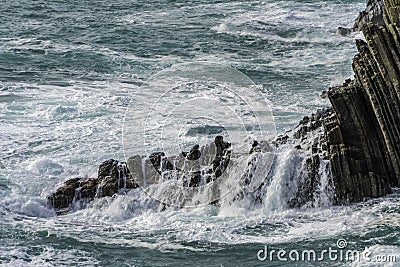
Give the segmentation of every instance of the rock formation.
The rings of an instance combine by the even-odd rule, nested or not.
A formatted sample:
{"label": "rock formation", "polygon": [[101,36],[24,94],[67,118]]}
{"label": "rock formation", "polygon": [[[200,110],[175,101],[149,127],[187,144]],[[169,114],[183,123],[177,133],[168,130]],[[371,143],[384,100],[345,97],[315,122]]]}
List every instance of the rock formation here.
{"label": "rock formation", "polygon": [[384,14],[384,5],[383,0],[367,0],[366,9],[359,14],[355,21],[353,26],[353,30],[357,30],[358,31],[362,29],[365,24],[371,23],[379,27],[384,25],[383,12]]}
{"label": "rock formation", "polygon": [[[172,158],[167,158],[163,152],[156,152],[147,157],[137,155],[128,159],[127,163],[121,162],[111,159],[100,164],[97,178],[73,178],[68,180],[47,198],[50,205],[57,209],[59,214],[67,212],[74,203],[85,204],[91,201],[95,198],[110,196],[143,186],[160,182],[160,180],[176,179],[180,179],[184,180],[183,185],[189,187],[197,187],[204,183],[208,183],[220,177],[227,167],[229,163],[231,154],[230,147],[230,143],[224,141],[222,136],[217,136],[214,143],[200,149],[199,145],[195,145],[190,151]],[[199,167],[206,165],[205,169]],[[201,154],[205,156],[200,158]]]}
{"label": "rock formation", "polygon": [[[335,114],[324,121],[329,156],[336,189],[336,195],[338,202],[350,202],[361,201],[366,198],[382,196],[390,192],[390,188],[400,184],[400,171],[399,167],[400,151],[400,48],[400,30],[399,26],[400,0],[385,0],[384,5],[383,23],[379,20],[370,19],[360,26],[366,41],[361,40],[357,41],[358,54],[354,57],[353,66],[355,77],[353,81],[347,80],[342,86],[330,89],[328,93],[329,100],[332,104]],[[375,24],[370,22],[380,21]]]}
{"label": "rock formation", "polygon": [[48,196],[48,202],[61,213],[68,210],[73,202],[81,201],[82,205],[92,200],[97,197],[111,196],[115,193],[130,189],[137,188],[138,185],[133,178],[125,164],[112,159],[110,159],[102,163],[99,167],[98,178],[75,178],[67,180],[64,185],[57,189],[56,192]]}
{"label": "rock formation", "polygon": [[[292,148],[301,151],[303,156],[301,170],[296,173],[296,186],[288,201],[288,207],[311,206],[321,184],[321,173],[330,173],[332,178],[331,183],[335,190],[335,203],[340,204],[361,201],[368,198],[383,196],[391,192],[391,187],[400,186],[400,20],[400,0],[368,0],[366,11],[362,12],[355,22],[354,28],[363,31],[366,40],[357,40],[356,44],[359,52],[353,59],[354,80],[348,79],[340,86],[323,93],[323,97],[328,97],[333,106],[303,118],[295,129],[278,137],[274,142],[277,147],[290,144]],[[196,187],[215,180],[228,168],[231,155],[230,144],[223,141],[223,137],[217,137],[214,143],[204,147],[194,146],[189,152],[185,152],[172,158],[167,158],[163,152],[156,152],[147,157],[137,155],[130,158],[126,164],[111,159],[102,163],[99,168],[98,178],[76,178],[68,180],[54,193],[48,197],[49,203],[60,211],[67,210],[76,200],[85,203],[97,197],[108,196],[141,186],[160,182],[160,179],[183,179],[184,186]],[[259,143],[254,141],[250,154],[259,150]],[[261,200],[261,185],[253,198]],[[243,179],[243,186],[250,184],[249,180]],[[241,198],[239,193],[236,198]]]}
{"label": "rock formation", "polygon": [[384,0],[367,0],[366,7],[365,11],[360,12],[358,16],[351,27],[338,27],[337,34],[344,36],[348,35],[353,32],[361,31],[364,25],[371,23],[379,27],[385,25],[384,18]]}
{"label": "rock formation", "polygon": [[329,98],[332,108],[317,112],[310,117],[306,116],[293,131],[277,138],[277,145],[290,141],[293,146],[306,152],[303,165],[308,172],[299,179],[300,185],[288,205],[294,207],[303,205],[311,200],[317,192],[316,187],[320,181],[320,174],[318,170],[321,160],[328,159],[335,189],[335,203],[340,204],[362,201],[369,198],[383,196],[391,192],[391,187],[400,187],[400,26],[399,22],[400,14],[400,0],[373,1],[368,0],[366,11],[362,12],[356,21],[356,25],[364,34],[365,40],[357,40],[356,44],[359,52],[353,59],[354,80],[349,79],[341,86],[330,89],[322,95]]}

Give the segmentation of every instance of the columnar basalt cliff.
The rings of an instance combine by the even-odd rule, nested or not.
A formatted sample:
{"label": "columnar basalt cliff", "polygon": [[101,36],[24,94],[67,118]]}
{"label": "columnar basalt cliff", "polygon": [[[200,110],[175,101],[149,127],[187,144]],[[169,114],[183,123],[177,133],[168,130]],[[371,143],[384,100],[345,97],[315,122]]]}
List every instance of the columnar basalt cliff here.
{"label": "columnar basalt cliff", "polygon": [[354,31],[361,30],[363,26],[369,23],[371,23],[377,26],[381,26],[384,25],[383,12],[384,14],[384,1],[382,0],[367,0],[366,7],[365,11],[360,12],[359,16],[355,19],[352,29]]}
{"label": "columnar basalt cliff", "polygon": [[[383,196],[391,192],[391,188],[400,186],[400,0],[367,0],[367,8],[356,20],[352,30],[362,30],[366,40],[357,40],[356,44],[359,52],[353,59],[354,80],[348,79],[342,86],[331,88],[326,94],[333,107],[318,111],[310,116],[306,116],[293,130],[282,135],[272,142],[277,147],[289,146],[292,150],[300,152],[299,169],[287,180],[295,183],[294,187],[287,186],[287,207],[314,206],[319,204],[314,201],[327,189],[335,191],[333,202],[340,204],[362,201],[368,198]],[[68,210],[74,202],[87,203],[95,198],[109,196],[154,183],[158,183],[163,179],[184,179],[184,187],[198,187],[216,180],[228,167],[231,156],[230,144],[225,142],[220,135],[210,147],[202,147],[196,146],[189,152],[178,155],[172,160],[166,158],[164,152],[156,152],[148,157],[137,155],[130,158],[126,164],[113,160],[108,160],[100,165],[98,177],[92,179],[76,178],[68,180],[54,193],[48,197],[49,203],[61,213]],[[265,180],[257,190],[251,193],[257,201],[262,201],[263,186],[271,182],[272,171],[265,170]],[[197,166],[196,160],[202,154],[210,155],[208,170],[203,173],[193,168]],[[187,162],[191,167],[188,176],[172,162]],[[259,148],[258,142],[254,141],[250,155]],[[244,175],[243,186],[249,184],[250,175]],[[245,173],[254,167],[249,164]],[[331,177],[325,180],[324,175]],[[240,199],[240,195],[233,199]]]}
{"label": "columnar basalt cliff", "polygon": [[335,184],[337,202],[350,202],[361,201],[366,198],[382,196],[390,192],[390,187],[400,186],[400,59],[400,30],[399,26],[400,0],[386,0],[384,4],[383,23],[363,23],[361,29],[367,41],[357,40],[358,54],[354,57],[353,66],[355,77],[353,81],[347,80],[342,87],[330,88],[328,96],[335,112],[324,124],[328,146],[328,152]]}
{"label": "columnar basalt cliff", "polygon": [[337,33],[344,36],[348,35],[353,32],[360,31],[365,24],[371,23],[377,26],[383,26],[385,22],[384,21],[384,15],[383,17],[384,9],[384,0],[367,0],[367,4],[365,10],[359,13],[358,17],[355,20],[353,24],[350,28],[344,27],[338,27]]}

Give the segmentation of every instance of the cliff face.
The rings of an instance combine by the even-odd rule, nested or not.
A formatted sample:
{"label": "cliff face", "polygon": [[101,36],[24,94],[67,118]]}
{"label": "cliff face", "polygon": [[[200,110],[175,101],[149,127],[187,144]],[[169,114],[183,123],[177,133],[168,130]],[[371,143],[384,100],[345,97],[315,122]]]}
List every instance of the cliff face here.
{"label": "cliff face", "polygon": [[400,49],[400,0],[386,0],[384,4],[383,25],[370,23],[363,24],[361,29],[367,41],[357,40],[357,46],[359,53],[353,58],[353,67],[355,75],[355,80],[349,80],[342,86],[329,89],[328,96],[336,113],[324,122],[325,132],[328,145],[328,152],[335,184],[337,202],[350,202],[361,201],[366,198],[382,196],[390,192],[390,188],[400,185]]}
{"label": "cliff face", "polygon": [[[273,142],[276,147],[288,146],[299,153],[299,170],[289,174],[290,178],[285,188],[288,207],[313,206],[321,193],[324,175],[330,178],[325,180],[325,187],[331,191],[332,178],[335,190],[335,200],[337,204],[362,201],[367,198],[383,196],[390,193],[391,187],[400,186],[400,0],[373,0],[367,0],[367,10],[360,13],[355,25],[364,32],[365,40],[357,40],[358,54],[354,57],[353,64],[355,79],[346,81],[342,86],[330,89],[327,94],[333,106],[305,117],[296,128],[280,136]],[[131,157],[126,164],[113,160],[106,161],[100,165],[98,178],[88,179],[80,178],[70,179],[48,197],[49,203],[61,213],[68,211],[74,202],[85,203],[99,197],[109,196],[145,185],[144,180],[156,183],[160,178],[160,172],[169,171],[174,173],[180,170],[172,166],[161,152],[153,154],[148,158],[141,156]],[[227,167],[230,159],[230,144],[223,142],[221,137],[221,141],[215,140],[214,158],[207,174],[215,178],[204,180],[206,184],[218,178]],[[195,146],[191,151],[177,157],[174,161],[197,159],[199,147]],[[200,183],[200,172],[195,172],[183,185],[187,187],[198,187]],[[257,201],[261,201],[264,192],[262,185],[252,193]],[[241,186],[245,186],[250,183],[246,178]],[[250,153],[258,147],[256,141]],[[271,172],[262,184],[269,181]],[[296,184],[291,188],[290,183]]]}
{"label": "cliff face", "polygon": [[384,25],[383,12],[384,14],[384,0],[367,0],[366,7],[365,11],[360,12],[359,16],[355,19],[354,24],[352,30],[355,31],[361,30],[364,25],[370,23],[374,24],[375,25],[380,26]]}

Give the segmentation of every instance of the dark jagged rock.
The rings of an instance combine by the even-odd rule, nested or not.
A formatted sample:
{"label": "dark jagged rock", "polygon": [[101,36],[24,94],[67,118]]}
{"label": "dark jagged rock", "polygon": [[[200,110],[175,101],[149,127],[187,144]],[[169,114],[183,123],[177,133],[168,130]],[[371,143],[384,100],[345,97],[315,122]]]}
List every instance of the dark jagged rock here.
{"label": "dark jagged rock", "polygon": [[75,178],[67,180],[64,185],[57,189],[56,192],[48,196],[48,202],[55,208],[59,210],[70,208],[72,203],[79,201],[86,203],[97,197],[111,196],[117,193],[121,190],[133,189],[138,187],[137,183],[134,180],[125,164],[112,159],[110,159],[102,163],[99,167],[98,178]]}
{"label": "dark jagged rock", "polygon": [[63,187],[58,188],[56,192],[49,196],[48,199],[49,203],[54,207],[60,209],[67,208],[73,202],[75,195],[75,191],[79,186],[79,182],[81,178],[74,178],[69,180],[68,180]]}
{"label": "dark jagged rock", "polygon": [[173,170],[174,170],[174,167],[172,163],[166,157],[164,152],[153,152],[149,157],[150,161],[159,174],[160,174],[166,171]]}
{"label": "dark jagged rock", "polygon": [[76,200],[81,199],[93,199],[96,195],[96,191],[98,180],[93,178],[72,178],[74,179],[67,180],[63,186],[57,189],[57,191],[49,196],[48,200],[51,205],[57,209],[64,209],[69,208],[72,203]]}
{"label": "dark jagged rock", "polygon": [[[368,1],[368,14],[373,14],[373,18],[365,15],[359,24],[367,41],[357,40],[357,46],[359,53],[354,57],[353,66],[355,77],[355,81],[347,81],[343,86],[330,89],[328,93],[329,98],[335,111],[335,115],[325,122],[325,130],[327,138],[329,156],[336,189],[336,196],[339,203],[361,201],[366,198],[382,196],[389,193],[391,187],[400,186],[400,144],[399,140],[400,134],[400,38],[399,18],[400,0],[386,0],[382,8],[382,1]],[[380,18],[377,14],[381,14]]]}
{"label": "dark jagged rock", "polygon": [[188,154],[186,158],[189,160],[196,160],[200,159],[201,155],[201,152],[199,148],[199,145],[195,145],[190,151]]}
{"label": "dark jagged rock", "polygon": [[[326,121],[334,114],[333,108],[319,110],[314,114],[304,117],[292,132],[292,137],[290,140],[294,149],[301,151],[304,154],[301,171],[298,172],[298,176],[295,180],[297,181],[297,187],[288,201],[288,206],[290,207],[313,206],[318,193],[318,187],[321,183],[321,175],[326,171],[321,169],[321,160],[328,160],[327,142],[324,130]],[[330,168],[328,164],[326,168]]]}
{"label": "dark jagged rock", "polygon": [[384,1],[382,0],[367,0],[366,7],[366,9],[359,14],[355,21],[352,29],[358,31],[362,29],[365,24],[371,23],[379,27],[384,25],[383,12],[384,14]]}
{"label": "dark jagged rock", "polygon": [[[347,79],[342,86],[330,89],[322,95],[329,98],[333,108],[320,110],[310,116],[304,117],[293,131],[286,132],[275,140],[274,146],[292,145],[294,149],[303,154],[302,165],[298,175],[296,190],[292,192],[288,202],[289,207],[307,206],[316,196],[318,187],[321,183],[321,173],[331,173],[335,190],[336,203],[344,203],[361,201],[367,198],[383,196],[389,193],[392,187],[400,186],[400,23],[400,0],[373,0],[369,0],[365,11],[359,14],[353,29],[362,30],[366,41],[358,40],[356,44],[359,52],[353,59],[354,80]],[[138,156],[131,157],[126,164],[113,160],[104,161],[99,168],[98,178],[72,178],[48,197],[49,203],[58,210],[68,209],[74,201],[90,201],[97,197],[111,196],[119,192],[158,182],[161,177],[168,179],[176,179],[183,176],[185,186],[196,187],[204,183],[208,183],[220,177],[230,164],[231,144],[223,140],[222,136],[218,136],[213,144],[204,147],[194,146],[191,150],[173,158],[181,167],[188,162],[189,169],[179,168],[162,152],[153,153],[149,158]],[[256,141],[250,152],[250,156],[261,149]],[[250,184],[251,176],[243,180],[243,186]],[[254,192],[254,198],[261,199],[259,190]],[[208,162],[206,171],[200,169]]]}
{"label": "dark jagged rock", "polygon": [[252,146],[251,151],[250,149],[249,154],[253,154],[255,152],[259,152],[260,150],[260,145],[258,141],[256,140],[254,140]]}
{"label": "dark jagged rock", "polygon": [[229,163],[231,152],[229,149],[232,145],[229,143],[224,141],[222,136],[217,136],[214,141],[216,148],[216,154],[214,159],[212,163],[212,170],[215,175],[216,178],[220,177],[222,174],[226,169]]}
{"label": "dark jagged rock", "polygon": [[111,196],[119,192],[120,189],[124,190],[137,188],[138,186],[132,175],[124,162],[120,162],[116,160],[111,159],[102,163],[99,168],[98,178],[97,197]]}
{"label": "dark jagged rock", "polygon": [[[173,159],[181,163],[186,161],[187,170],[179,169],[171,163],[171,159],[167,157],[164,152],[156,152],[151,154],[148,159],[145,157],[137,156],[129,158],[127,164],[111,159],[100,164],[98,172],[98,178],[75,178],[67,180],[65,183],[47,198],[49,203],[61,213],[68,210],[74,202],[87,203],[96,198],[109,196],[145,185],[159,182],[160,178],[167,179],[173,179],[182,178],[184,181],[184,186],[193,187],[201,186],[202,182],[208,183],[220,177],[229,165],[231,152],[230,150],[231,144],[224,141],[222,136],[217,136],[214,143],[200,149],[199,145],[195,145],[190,151]],[[201,171],[200,164],[208,164],[208,170],[204,172]],[[201,158],[202,155],[206,156],[210,156],[213,158]]]}
{"label": "dark jagged rock", "polygon": [[[230,161],[231,152],[230,150],[231,144],[224,141],[222,136],[217,136],[212,144],[200,148],[200,145],[194,145],[189,152],[181,152],[181,155],[170,157],[166,157],[165,152],[155,152],[150,155],[149,159],[153,167],[157,170],[158,174],[162,176],[164,180],[175,179],[183,179],[183,186],[194,187],[200,186],[202,184],[211,182],[221,176],[228,166]],[[149,180],[146,184],[158,182],[159,179],[147,175],[146,179]],[[139,162],[135,162],[136,170],[139,166]],[[175,161],[175,164],[170,163]]]}
{"label": "dark jagged rock", "polygon": [[371,23],[379,27],[384,25],[384,0],[367,0],[366,7],[365,11],[360,12],[358,16],[351,27],[338,27],[337,31],[336,33],[340,35],[345,36],[350,35],[352,32],[361,31],[364,26]]}
{"label": "dark jagged rock", "polygon": [[[356,22],[357,27],[363,32],[366,41],[357,40],[356,44],[359,52],[353,59],[354,80],[347,79],[342,86],[328,89],[327,95],[333,107],[310,117],[305,116],[294,131],[293,138],[300,140],[300,144],[295,143],[295,147],[300,150],[312,150],[305,159],[303,171],[308,173],[301,175],[296,192],[288,206],[301,206],[312,199],[319,179],[319,169],[321,159],[329,159],[329,167],[331,171],[335,188],[335,200],[337,204],[362,201],[368,198],[383,196],[391,192],[391,187],[396,187],[400,185],[400,47],[400,30],[399,26],[400,10],[400,0],[387,0],[385,1],[368,1],[366,11],[362,12]],[[319,136],[318,140],[309,138]],[[323,131],[319,130],[322,125]]]}
{"label": "dark jagged rock", "polygon": [[335,32],[338,34],[342,36],[346,36],[351,34],[354,30],[349,28],[343,27],[338,27],[337,31]]}
{"label": "dark jagged rock", "polygon": [[[327,190],[329,201],[333,201],[333,183],[332,178],[329,174],[330,168],[327,142],[325,132],[325,124],[330,120],[328,119],[335,115],[333,108],[328,108],[319,110],[309,116],[305,116],[293,130],[285,132],[284,134],[277,137],[274,143],[277,148],[284,147],[284,151],[291,150],[294,157],[290,159],[295,166],[293,170],[285,173],[284,192],[287,203],[286,204],[289,208],[308,207],[312,207],[319,205],[318,200],[322,190]],[[276,173],[272,172],[268,176],[265,182],[270,183]],[[256,193],[256,202],[261,201],[262,197],[259,189]],[[326,173],[328,177],[323,177]],[[322,186],[323,182],[327,184]]]}

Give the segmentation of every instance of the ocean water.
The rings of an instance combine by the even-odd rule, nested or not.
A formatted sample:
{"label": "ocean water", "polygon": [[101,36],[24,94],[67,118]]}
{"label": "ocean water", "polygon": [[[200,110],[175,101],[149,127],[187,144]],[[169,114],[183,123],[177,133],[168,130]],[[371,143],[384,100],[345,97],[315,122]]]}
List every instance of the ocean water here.
{"label": "ocean water", "polygon": [[[363,37],[358,33],[345,37],[335,35],[337,26],[348,26],[365,6],[365,1],[271,1],[155,1],[149,2],[129,0],[101,1],[64,1],[2,0],[0,12],[0,234],[0,265],[5,266],[337,266],[400,266],[400,193],[396,188],[390,196],[344,207],[330,205],[329,174],[324,171],[319,197],[313,205],[290,210],[285,204],[290,190],[290,176],[301,169],[302,155],[287,146],[281,147],[277,153],[270,183],[265,186],[262,202],[257,204],[245,197],[238,201],[222,199],[220,206],[204,205],[188,208],[159,210],[158,202],[138,189],[110,198],[98,199],[85,208],[58,217],[46,202],[46,197],[69,177],[96,177],[98,165],[109,158],[124,160],[123,132],[125,115],[139,102],[146,107],[142,84],[156,74],[172,66],[197,62],[217,63],[240,71],[253,81],[268,101],[278,134],[292,129],[302,117],[330,104],[320,96],[322,91],[352,76],[351,59],[356,52],[354,39]],[[323,250],[335,249],[344,252],[349,249],[370,254],[370,260],[350,261],[338,259],[283,261],[275,257],[262,261],[266,246],[270,250],[301,251],[314,250],[319,256]],[[200,110],[211,110],[207,104],[199,103]],[[161,194],[165,188],[161,185],[153,190]],[[226,180],[235,179],[236,172],[232,171]],[[130,112],[131,120],[135,121],[135,112]]]}

